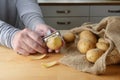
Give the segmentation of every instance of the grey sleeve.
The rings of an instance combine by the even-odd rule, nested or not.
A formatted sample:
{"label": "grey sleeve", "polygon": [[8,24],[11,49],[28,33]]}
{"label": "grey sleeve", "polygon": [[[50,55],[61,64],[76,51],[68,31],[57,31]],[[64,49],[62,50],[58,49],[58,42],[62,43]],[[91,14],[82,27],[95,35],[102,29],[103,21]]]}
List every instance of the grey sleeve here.
{"label": "grey sleeve", "polygon": [[22,20],[25,26],[33,30],[37,24],[42,23],[44,24],[44,22],[42,18],[42,13],[40,8],[37,2],[37,0],[17,0],[16,4],[17,10],[21,20]]}
{"label": "grey sleeve", "polygon": [[19,32],[19,30],[8,24],[0,20],[0,44],[7,47],[12,48],[11,42],[13,37],[18,30]]}

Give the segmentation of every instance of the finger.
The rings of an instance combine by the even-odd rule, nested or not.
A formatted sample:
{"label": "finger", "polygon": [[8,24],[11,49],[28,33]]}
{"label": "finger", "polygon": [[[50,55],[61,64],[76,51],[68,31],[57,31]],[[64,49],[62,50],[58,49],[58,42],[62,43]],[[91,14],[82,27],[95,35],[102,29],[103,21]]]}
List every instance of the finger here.
{"label": "finger", "polygon": [[65,41],[62,39],[62,46],[66,45],[65,44]]}
{"label": "finger", "polygon": [[53,50],[49,49],[48,50],[49,53],[53,52]]}
{"label": "finger", "polygon": [[24,49],[20,48],[17,53],[17,54],[27,56],[29,55],[29,52],[25,51]]}
{"label": "finger", "polygon": [[27,42],[23,42],[21,45],[23,46],[20,47],[26,51],[26,52],[31,53],[36,53],[36,51],[30,47],[30,46],[25,43]]}
{"label": "finger", "polygon": [[46,48],[47,47],[44,47],[39,44],[31,38],[28,36],[29,39],[24,40],[24,43],[31,48],[31,49],[41,53],[47,53]]}
{"label": "finger", "polygon": [[51,33],[51,31],[49,30],[47,31],[45,36],[49,36]]}
{"label": "finger", "polygon": [[38,44],[37,43],[33,43],[33,45],[31,47],[35,50],[40,53],[47,53],[47,49],[42,47]]}
{"label": "finger", "polygon": [[57,30],[49,26],[49,29],[52,31],[50,32],[55,32]]}
{"label": "finger", "polygon": [[28,36],[39,44],[42,46],[40,47],[46,48],[46,46],[44,42],[39,34],[32,31],[31,30],[28,34]]}
{"label": "finger", "polygon": [[59,53],[61,51],[59,50],[55,50],[56,53]]}
{"label": "finger", "polygon": [[45,33],[44,31],[40,30],[38,31],[40,32],[36,32],[42,37],[44,37]]}

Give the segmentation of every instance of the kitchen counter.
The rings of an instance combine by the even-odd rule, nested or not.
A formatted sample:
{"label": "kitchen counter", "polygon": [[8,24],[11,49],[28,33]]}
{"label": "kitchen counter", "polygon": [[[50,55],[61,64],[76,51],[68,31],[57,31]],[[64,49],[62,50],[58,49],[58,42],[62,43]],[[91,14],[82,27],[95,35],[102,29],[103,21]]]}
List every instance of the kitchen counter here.
{"label": "kitchen counter", "polygon": [[43,62],[47,62],[52,61],[59,60],[63,55],[59,53],[55,54],[49,54],[49,57],[41,60],[30,60],[30,57],[28,56],[24,56],[16,54],[17,53],[12,50],[4,47],[0,47],[0,72],[1,72],[0,76],[0,80],[120,80],[120,65],[116,65],[108,66],[105,74],[103,75],[95,75],[78,71],[70,67],[64,66],[66,65],[59,64],[50,68],[45,68],[41,67],[40,63]]}

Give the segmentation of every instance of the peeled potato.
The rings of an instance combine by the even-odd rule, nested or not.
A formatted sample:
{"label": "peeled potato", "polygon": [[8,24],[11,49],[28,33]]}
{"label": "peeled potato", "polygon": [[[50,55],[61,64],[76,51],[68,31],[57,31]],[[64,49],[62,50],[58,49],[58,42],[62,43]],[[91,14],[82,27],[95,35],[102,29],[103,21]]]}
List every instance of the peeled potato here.
{"label": "peeled potato", "polygon": [[100,42],[96,43],[96,46],[97,48],[102,50],[105,51],[109,48],[109,44],[108,44],[104,42]]}
{"label": "peeled potato", "polygon": [[75,38],[75,34],[69,31],[70,32],[65,32],[67,33],[63,34],[63,39],[67,42],[74,42]]}
{"label": "peeled potato", "polygon": [[46,44],[48,48],[53,49],[51,50],[55,50],[59,49],[62,45],[62,40],[59,36],[55,36],[50,38],[49,38]]}
{"label": "peeled potato", "polygon": [[108,41],[103,38],[99,38],[98,41],[99,42],[103,42],[109,44]]}
{"label": "peeled potato", "polygon": [[96,49],[92,49],[90,50],[86,53],[86,57],[89,62],[95,63],[98,58],[102,56],[101,55],[105,52],[103,50],[95,48]]}
{"label": "peeled potato", "polygon": [[86,31],[82,31],[79,35],[80,39],[86,39],[91,41],[95,43],[97,42],[97,39],[95,34],[94,34],[90,31],[84,30]]}
{"label": "peeled potato", "polygon": [[91,41],[86,39],[82,39],[78,41],[77,47],[79,51],[83,54],[86,54],[87,51],[91,49],[95,48],[95,43],[94,43]]}

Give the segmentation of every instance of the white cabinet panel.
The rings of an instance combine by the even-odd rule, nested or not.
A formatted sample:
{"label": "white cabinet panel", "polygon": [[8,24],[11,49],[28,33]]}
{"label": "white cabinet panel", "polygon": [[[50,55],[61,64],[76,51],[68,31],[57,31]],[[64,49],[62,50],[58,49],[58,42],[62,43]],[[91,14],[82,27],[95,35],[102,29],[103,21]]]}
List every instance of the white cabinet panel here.
{"label": "white cabinet panel", "polygon": [[120,16],[120,6],[118,5],[42,5],[40,6],[41,8],[43,13],[43,17],[46,23],[54,28],[59,30],[70,29],[74,27],[80,26],[81,25],[86,22],[98,23],[99,22],[105,17],[110,16]]}
{"label": "white cabinet panel", "polygon": [[89,6],[41,6],[42,12],[43,12],[43,16],[46,16],[44,17],[49,16],[89,16]]}
{"label": "white cabinet panel", "polygon": [[120,16],[120,6],[119,5],[115,6],[117,5],[101,5],[97,6],[90,6],[90,16]]}
{"label": "white cabinet panel", "polygon": [[88,22],[89,20],[89,18],[87,17],[62,17],[58,18],[44,18],[45,22],[49,25],[58,30],[70,29],[74,27],[78,27],[79,26],[85,22]]}

